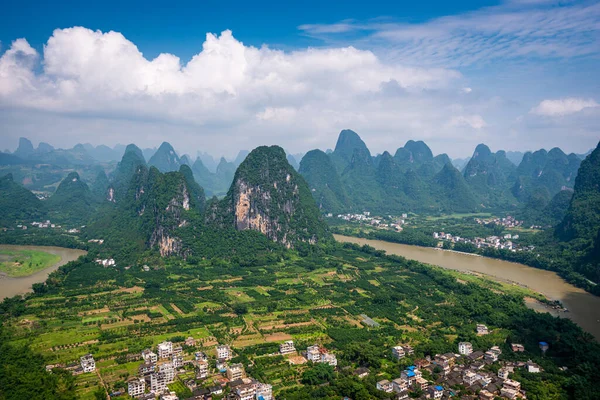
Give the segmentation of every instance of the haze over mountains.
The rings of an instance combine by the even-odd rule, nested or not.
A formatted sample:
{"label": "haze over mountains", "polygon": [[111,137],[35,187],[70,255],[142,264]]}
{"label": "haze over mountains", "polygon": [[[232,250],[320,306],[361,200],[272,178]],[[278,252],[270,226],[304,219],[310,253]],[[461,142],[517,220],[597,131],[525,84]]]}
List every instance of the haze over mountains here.
{"label": "haze over mountains", "polygon": [[[307,180],[311,192],[322,212],[362,211],[367,210],[386,213],[415,212],[461,212],[500,209],[518,210],[527,206],[529,214],[550,215],[541,211],[552,206],[554,217],[543,223],[551,223],[563,214],[565,202],[569,197],[580,162],[584,155],[568,154],[557,148],[524,153],[498,151],[494,153],[484,144],[478,145],[470,158],[452,160],[445,154],[435,155],[424,141],[409,140],[401,147],[374,156],[357,133],[351,130],[344,130],[340,133],[334,151],[313,150],[305,154],[286,154],[286,160]],[[164,142],[156,149],[134,149],[119,145],[112,148],[105,146],[77,145],[70,150],[56,149],[46,143],[40,143],[36,149],[28,139],[22,138],[14,154],[0,153],[0,166],[4,173],[12,173],[13,179],[31,190],[53,193],[69,171],[76,171],[83,181],[90,183],[91,191],[97,193],[108,187],[107,180],[112,179],[111,189],[118,193],[126,183],[120,176],[124,170],[142,162],[164,173],[178,171],[183,165],[188,166],[195,180],[203,189],[207,196],[224,196],[232,183],[236,169],[248,155],[248,151],[240,151],[234,160],[229,161],[222,157],[218,160],[205,152],[197,151],[195,159],[188,154],[179,154],[168,142]],[[541,221],[545,218],[534,216]]]}

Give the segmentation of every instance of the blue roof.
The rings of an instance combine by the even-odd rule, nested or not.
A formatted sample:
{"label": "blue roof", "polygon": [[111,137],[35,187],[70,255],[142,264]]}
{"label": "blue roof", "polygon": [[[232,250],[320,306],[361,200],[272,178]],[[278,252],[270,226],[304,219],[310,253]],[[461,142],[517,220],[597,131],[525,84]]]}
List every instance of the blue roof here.
{"label": "blue roof", "polygon": [[539,342],[539,345],[546,346],[548,346],[548,344],[549,343],[545,342],[541,341],[543,342]]}
{"label": "blue roof", "polygon": [[442,387],[438,385],[439,386],[435,386],[435,389],[438,391],[442,391],[443,389],[443,387]]}
{"label": "blue roof", "polygon": [[409,370],[412,371],[417,368],[414,366],[410,366],[406,368]]}
{"label": "blue roof", "polygon": [[415,376],[415,373],[412,371],[408,371],[407,374],[408,378],[409,377]]}

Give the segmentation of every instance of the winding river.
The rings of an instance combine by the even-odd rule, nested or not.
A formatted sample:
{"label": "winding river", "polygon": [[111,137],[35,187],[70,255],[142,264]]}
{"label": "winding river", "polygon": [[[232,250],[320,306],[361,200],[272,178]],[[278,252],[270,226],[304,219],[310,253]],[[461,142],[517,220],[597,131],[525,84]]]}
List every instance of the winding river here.
{"label": "winding river", "polygon": [[19,294],[23,294],[31,291],[34,283],[44,282],[47,278],[49,274],[68,262],[73,261],[87,253],[82,250],[57,247],[43,246],[0,245],[0,249],[9,250],[33,250],[42,251],[60,256],[60,260],[53,265],[45,269],[38,271],[31,275],[23,277],[13,278],[2,275],[0,277],[0,301],[7,297],[11,297]]}
{"label": "winding river", "polygon": [[[569,318],[600,340],[600,297],[591,294],[566,282],[554,272],[538,269],[516,263],[462,253],[437,250],[433,248],[421,247],[339,235],[333,235],[338,242],[348,242],[368,245],[391,254],[457,271],[474,272],[486,275],[493,279],[518,283],[544,295],[551,300],[559,300],[570,312],[560,312],[559,316]],[[541,309],[534,304],[533,309]]]}

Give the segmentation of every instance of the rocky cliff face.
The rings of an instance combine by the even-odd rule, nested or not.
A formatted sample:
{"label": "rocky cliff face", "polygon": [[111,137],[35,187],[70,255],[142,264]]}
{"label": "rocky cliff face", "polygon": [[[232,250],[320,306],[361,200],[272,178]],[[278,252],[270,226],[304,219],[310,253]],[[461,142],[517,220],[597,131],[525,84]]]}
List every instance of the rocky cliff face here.
{"label": "rocky cliff face", "polygon": [[224,227],[231,226],[238,230],[253,230],[261,232],[273,241],[292,247],[300,241],[313,244],[330,236],[305,181],[287,161],[285,152],[279,146],[262,146],[252,151],[237,170],[231,187],[227,195],[217,207],[213,205],[207,216],[208,221]]}

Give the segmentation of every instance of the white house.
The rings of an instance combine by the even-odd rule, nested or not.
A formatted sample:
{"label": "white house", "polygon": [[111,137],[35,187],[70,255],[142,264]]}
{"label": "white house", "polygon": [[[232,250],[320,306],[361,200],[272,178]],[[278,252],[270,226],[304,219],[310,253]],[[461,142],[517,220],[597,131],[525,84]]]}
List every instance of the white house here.
{"label": "white house", "polygon": [[458,344],[458,348],[459,354],[466,355],[468,355],[472,353],[473,352],[473,348],[472,343],[468,342],[461,342]]}
{"label": "white house", "polygon": [[145,393],[145,389],[146,385],[145,380],[140,378],[133,378],[128,381],[128,393],[130,396],[135,397],[139,396]]}
{"label": "white house", "polygon": [[217,357],[219,359],[223,359],[228,360],[232,358],[232,352],[229,346],[227,345],[219,345],[216,347]]}
{"label": "white house", "polygon": [[160,343],[158,346],[158,358],[170,358],[173,352],[173,346],[172,342],[168,341],[167,341]]}
{"label": "white house", "polygon": [[84,373],[92,372],[95,371],[95,361],[92,355],[93,354],[87,354],[81,357],[80,358],[80,363]]}

